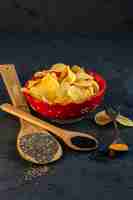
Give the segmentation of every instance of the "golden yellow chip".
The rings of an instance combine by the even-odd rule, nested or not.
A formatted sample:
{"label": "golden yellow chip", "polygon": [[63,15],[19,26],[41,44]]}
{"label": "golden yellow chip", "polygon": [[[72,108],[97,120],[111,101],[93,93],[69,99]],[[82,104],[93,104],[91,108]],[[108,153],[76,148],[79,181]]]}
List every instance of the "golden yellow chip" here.
{"label": "golden yellow chip", "polygon": [[69,96],[61,96],[63,97],[60,96],[59,98],[59,96],[55,98],[54,103],[58,103],[64,105],[65,105],[72,102],[72,101]]}
{"label": "golden yellow chip", "polygon": [[60,82],[64,79],[67,74],[67,65],[66,65],[62,63],[56,63],[58,64],[54,64],[50,70],[50,71],[54,71],[59,72],[61,73],[59,77],[58,78],[59,83]]}
{"label": "golden yellow chip", "polygon": [[94,96],[94,89],[91,85],[89,88],[88,86],[88,91],[90,92],[90,96]]}
{"label": "golden yellow chip", "polygon": [[28,87],[27,85],[28,89],[29,89],[34,86],[41,82],[41,79],[37,78],[39,79],[33,80],[28,81]]}
{"label": "golden yellow chip", "polygon": [[34,77],[39,78],[41,78],[46,75],[47,72],[48,74],[48,70],[42,70],[44,71],[39,71],[34,74]]}
{"label": "golden yellow chip", "polygon": [[70,87],[68,91],[68,94],[73,101],[77,103],[79,103],[83,101],[84,100],[86,100],[84,98],[83,91],[79,88],[78,87],[73,85],[73,86]]}
{"label": "golden yellow chip", "polygon": [[71,69],[74,73],[81,72],[85,72],[84,68],[81,67],[77,65],[73,65],[71,68]]}
{"label": "golden yellow chip", "polygon": [[64,68],[64,70],[60,72],[60,74],[58,78],[58,82],[59,80],[60,84],[67,75],[67,68]]}
{"label": "golden yellow chip", "polygon": [[94,80],[92,80],[93,90],[94,88],[94,94],[97,94],[100,89],[98,83]]}
{"label": "golden yellow chip", "polygon": [[43,78],[41,81],[40,86],[39,90],[40,88],[40,93],[43,93],[43,96],[47,97],[45,98],[51,101],[54,100],[55,96],[56,98],[56,94],[59,89],[59,84],[57,80],[53,78],[53,76],[49,73],[44,77]]}
{"label": "golden yellow chip", "polygon": [[76,79],[78,80],[82,80],[80,79],[84,80],[88,80],[87,79],[93,80],[94,78],[94,77],[85,72],[79,72],[77,73],[76,74]]}
{"label": "golden yellow chip", "polygon": [[57,72],[61,72],[65,70],[66,66],[66,65],[62,63],[58,63],[53,65],[52,66],[50,70],[56,71]]}
{"label": "golden yellow chip", "polygon": [[57,77],[55,72],[52,72],[50,73],[52,77],[56,80],[57,80]]}
{"label": "golden yellow chip", "polygon": [[71,101],[70,97],[67,95],[67,92],[70,87],[71,87],[69,83],[65,82],[62,82],[60,86],[60,88],[57,92],[56,97],[54,102],[57,103],[65,104]]}
{"label": "golden yellow chip", "polygon": [[67,68],[67,75],[63,80],[63,82],[67,82],[71,84],[76,80],[76,76],[74,72],[73,73],[68,65]]}
{"label": "golden yellow chip", "polygon": [[30,88],[29,90],[29,94],[34,97],[40,100],[42,100],[42,95],[43,97],[44,93],[40,87],[35,86],[35,87]]}
{"label": "golden yellow chip", "polygon": [[73,84],[76,86],[81,87],[87,87],[92,86],[92,82],[89,80],[79,80],[77,82],[76,80]]}
{"label": "golden yellow chip", "polygon": [[85,72],[84,68],[79,67],[81,66],[75,65],[71,67],[62,63],[58,63],[53,65],[51,69],[47,70],[44,70],[40,72],[35,73],[35,77],[40,77],[38,79],[29,81],[28,88],[28,92],[33,96],[37,98],[46,102],[51,103],[49,104],[59,103],[64,105],[71,102],[80,103],[95,95],[99,90],[99,86],[97,82],[94,79],[94,77]]}
{"label": "golden yellow chip", "polygon": [[92,91],[89,89],[84,89],[83,92],[84,98],[87,99],[91,97],[92,97]]}
{"label": "golden yellow chip", "polygon": [[62,82],[60,85],[60,91],[63,91],[64,95],[66,94],[68,90],[71,86],[70,83],[66,82]]}

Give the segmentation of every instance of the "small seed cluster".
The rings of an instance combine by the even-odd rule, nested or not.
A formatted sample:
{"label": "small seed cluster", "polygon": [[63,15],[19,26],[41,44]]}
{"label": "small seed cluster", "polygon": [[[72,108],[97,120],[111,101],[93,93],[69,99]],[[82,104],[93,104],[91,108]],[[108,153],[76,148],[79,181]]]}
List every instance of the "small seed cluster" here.
{"label": "small seed cluster", "polygon": [[51,135],[47,135],[42,133],[34,133],[31,135],[26,135],[21,137],[20,140],[20,144],[19,142],[20,147],[23,152],[31,157],[35,160],[40,164],[45,164],[52,160],[53,159],[55,154],[57,153],[58,149],[58,144]]}
{"label": "small seed cluster", "polygon": [[35,178],[43,176],[48,175],[49,171],[49,170],[48,166],[43,166],[45,165],[41,166],[34,165],[30,167],[26,170],[25,169],[24,175],[24,179],[25,181],[29,181]]}

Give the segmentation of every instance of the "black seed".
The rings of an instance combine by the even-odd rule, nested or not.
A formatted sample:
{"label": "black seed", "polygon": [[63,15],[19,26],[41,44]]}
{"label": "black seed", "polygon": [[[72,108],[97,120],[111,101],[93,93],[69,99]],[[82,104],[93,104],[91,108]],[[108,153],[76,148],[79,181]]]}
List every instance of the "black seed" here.
{"label": "black seed", "polygon": [[26,154],[27,154],[41,164],[44,164],[53,159],[54,155],[57,153],[59,147],[57,142],[50,135],[46,135],[42,133],[34,133],[31,135],[27,135],[23,136],[20,138],[20,142],[19,144],[22,151]]}
{"label": "black seed", "polygon": [[77,137],[74,137],[71,139],[72,143],[78,147],[83,148],[91,148],[96,147],[96,142],[95,141],[88,138],[83,137],[79,136],[75,136]]}
{"label": "black seed", "polygon": [[30,181],[34,178],[42,176],[47,175],[49,174],[49,170],[48,166],[44,165],[46,166],[31,165],[33,166],[28,168],[27,169],[24,174],[24,180],[26,181]]}

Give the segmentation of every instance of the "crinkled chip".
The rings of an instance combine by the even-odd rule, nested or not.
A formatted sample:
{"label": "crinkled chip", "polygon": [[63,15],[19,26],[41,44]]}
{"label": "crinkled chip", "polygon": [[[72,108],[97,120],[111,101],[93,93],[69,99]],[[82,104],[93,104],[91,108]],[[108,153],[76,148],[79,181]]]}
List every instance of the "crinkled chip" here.
{"label": "crinkled chip", "polygon": [[88,86],[88,91],[90,92],[90,96],[94,96],[94,89],[91,85],[89,88]]}
{"label": "crinkled chip", "polygon": [[50,70],[53,71],[61,73],[60,74],[58,78],[59,83],[60,82],[64,79],[67,74],[67,65],[66,65],[62,63],[56,63],[58,64],[54,64]]}
{"label": "crinkled chip", "polygon": [[86,99],[87,99],[93,96],[94,92],[93,94],[93,88],[91,89],[92,88],[88,88],[83,90],[85,98]]}
{"label": "crinkled chip", "polygon": [[52,77],[56,80],[57,80],[57,77],[55,72],[52,72],[50,73]]}
{"label": "crinkled chip", "polygon": [[68,94],[73,101],[77,103],[82,102],[84,99],[83,91],[79,88],[78,87],[73,85],[73,86],[70,87],[68,91]]}
{"label": "crinkled chip", "polygon": [[34,74],[34,77],[39,78],[43,78],[48,72],[48,70],[42,70],[44,71],[39,71]]}
{"label": "crinkled chip", "polygon": [[85,72],[84,69],[77,65],[73,65],[71,69],[74,73],[81,72]]}
{"label": "crinkled chip", "polygon": [[51,70],[58,72],[61,72],[65,70],[66,66],[66,65],[62,63],[58,63],[53,65],[52,64]]}
{"label": "crinkled chip", "polygon": [[60,84],[67,75],[67,68],[64,68],[64,70],[60,72],[60,74],[58,78],[58,82],[59,80]]}
{"label": "crinkled chip", "polygon": [[60,103],[64,105],[68,103],[73,102],[79,103],[84,101],[93,96],[99,91],[99,86],[97,82],[95,81],[93,76],[85,72],[84,68],[81,67],[77,65],[72,66],[72,68],[68,65],[62,63],[58,63],[53,65],[52,66],[49,70],[45,70],[38,72],[36,72],[34,76],[36,80],[32,80],[28,82],[28,86],[27,88],[29,93],[33,96],[37,98],[46,102],[49,102],[50,104],[55,103]]}
{"label": "crinkled chip", "polygon": [[81,87],[88,87],[92,86],[92,82],[89,80],[79,80],[77,82],[76,80],[73,84],[76,86]]}
{"label": "crinkled chip", "polygon": [[76,79],[78,80],[82,80],[80,79],[84,80],[88,79],[93,80],[94,78],[94,77],[90,75],[85,72],[79,72],[77,73],[76,74]]}
{"label": "crinkled chip", "polygon": [[54,103],[58,103],[64,105],[65,105],[72,102],[69,96],[57,96],[54,101]]}
{"label": "crinkled chip", "polygon": [[41,85],[37,86],[36,86],[29,89],[29,94],[34,97],[40,100],[42,100],[42,96],[45,95],[43,89],[42,91],[42,87],[39,86]]}
{"label": "crinkled chip", "polygon": [[71,98],[68,96],[67,92],[71,86],[70,85],[69,83],[65,82],[63,83],[61,83],[60,88],[57,92],[56,97],[54,102],[57,103],[65,104],[69,102],[71,102]]}
{"label": "crinkled chip", "polygon": [[59,88],[59,84],[57,80],[53,78],[53,76],[49,73],[47,73],[46,76],[45,75],[41,81],[39,88],[36,89],[41,93],[39,94],[43,94],[41,95],[46,97],[45,98],[51,101],[54,100],[55,96],[56,98],[56,94]]}
{"label": "crinkled chip", "polygon": [[91,82],[93,86],[94,90],[94,94],[98,94],[97,93],[100,89],[98,83],[94,80],[91,81]]}
{"label": "crinkled chip", "polygon": [[71,86],[71,84],[67,82],[62,82],[60,85],[60,91],[58,92],[62,91],[64,95],[65,95]]}
{"label": "crinkled chip", "polygon": [[27,88],[29,89],[34,86],[41,82],[41,79],[37,78],[39,79],[34,80],[30,80],[29,79],[28,84]]}
{"label": "crinkled chip", "polygon": [[65,78],[64,77],[63,82],[67,82],[71,84],[76,80],[76,76],[74,72],[73,73],[68,65],[67,67],[67,74]]}

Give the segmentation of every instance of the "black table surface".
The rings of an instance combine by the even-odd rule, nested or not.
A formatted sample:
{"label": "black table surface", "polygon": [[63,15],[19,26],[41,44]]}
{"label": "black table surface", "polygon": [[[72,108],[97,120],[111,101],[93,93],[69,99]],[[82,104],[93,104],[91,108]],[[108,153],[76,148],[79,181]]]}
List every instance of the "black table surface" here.
{"label": "black table surface", "polygon": [[[121,132],[121,136],[125,142],[129,145],[129,151],[126,155],[113,159],[106,158],[97,160],[90,158],[90,153],[80,153],[74,152],[64,147],[64,155],[62,159],[53,164],[49,165],[51,171],[48,175],[35,178],[30,181],[22,181],[25,169],[29,167],[29,163],[21,159],[16,150],[16,139],[19,128],[19,120],[0,110],[0,193],[1,199],[28,200],[56,199],[60,200],[70,199],[74,200],[93,199],[109,200],[116,199],[132,199],[133,191],[133,148],[133,135],[132,128],[120,127]],[[59,62],[71,64],[79,64],[97,71],[103,75],[107,81],[108,87],[104,101],[107,103],[111,102],[116,105],[121,105],[121,111],[124,115],[129,116],[133,119],[132,105],[133,95],[132,89],[133,77],[133,34],[124,33],[50,33],[33,34],[29,33],[25,34],[19,33],[0,33],[0,63],[14,63],[22,85],[36,71],[48,65]],[[104,127],[99,127],[92,121],[85,120],[71,125],[64,125],[64,127],[74,130],[88,131],[92,130],[96,132],[101,141],[106,144],[112,142],[112,125]],[[0,103],[7,102],[11,102],[1,79],[0,80]],[[99,110],[103,108],[101,106]]]}

